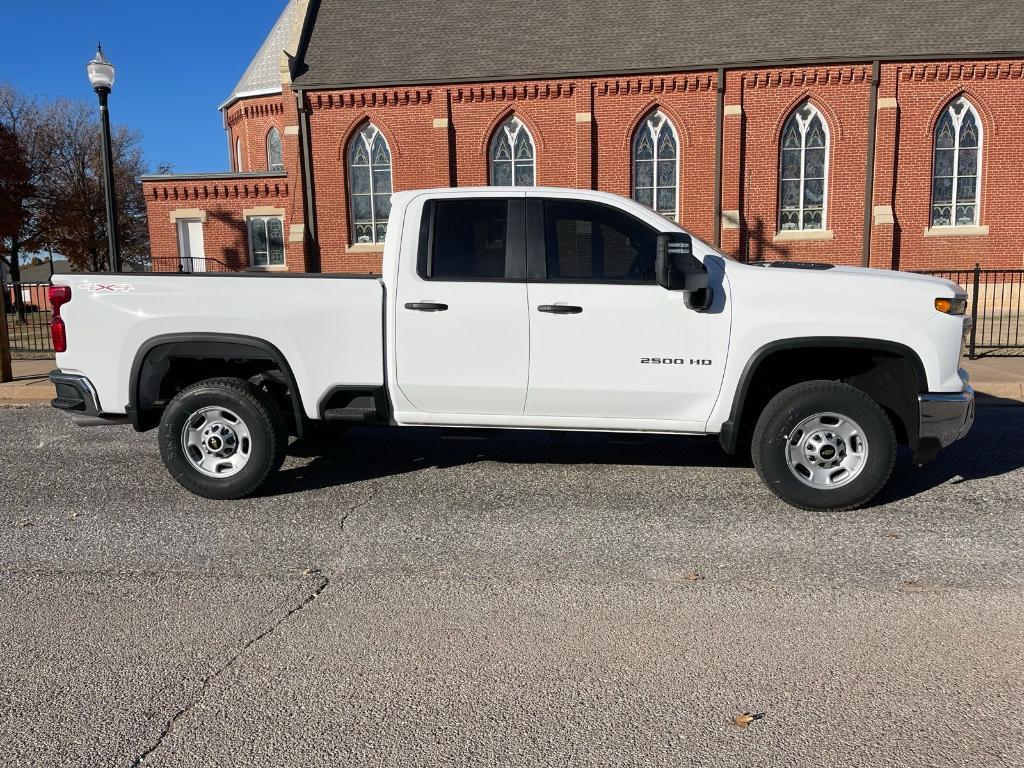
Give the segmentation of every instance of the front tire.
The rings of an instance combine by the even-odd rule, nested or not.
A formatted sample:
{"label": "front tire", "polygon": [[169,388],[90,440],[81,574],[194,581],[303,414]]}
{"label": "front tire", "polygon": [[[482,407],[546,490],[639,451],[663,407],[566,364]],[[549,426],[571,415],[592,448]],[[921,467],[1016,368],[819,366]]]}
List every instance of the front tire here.
{"label": "front tire", "polygon": [[255,493],[283,461],[288,440],[287,426],[282,412],[270,395],[249,382],[235,378],[217,378],[202,381],[187,387],[174,398],[163,413],[159,427],[161,456],[172,477],[186,489],[202,497],[217,499],[236,499]]}
{"label": "front tire", "polygon": [[883,410],[862,391],[841,382],[819,380],[794,385],[777,394],[764,409],[755,428],[752,447],[753,462],[761,478],[774,494],[792,506],[807,510],[843,511],[856,508],[870,501],[888,481],[895,463],[896,441],[892,424]]}

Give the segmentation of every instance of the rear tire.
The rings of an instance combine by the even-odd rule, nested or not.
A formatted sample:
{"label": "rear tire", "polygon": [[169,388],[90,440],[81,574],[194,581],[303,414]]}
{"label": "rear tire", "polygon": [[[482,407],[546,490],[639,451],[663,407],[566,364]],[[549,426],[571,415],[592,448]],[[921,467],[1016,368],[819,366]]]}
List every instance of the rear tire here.
{"label": "rear tire", "polygon": [[186,489],[202,497],[217,499],[235,499],[254,494],[283,463],[288,442],[287,424],[280,408],[269,394],[249,382],[235,378],[216,378],[202,381],[187,387],[174,398],[163,413],[159,427],[161,456],[172,477]]}
{"label": "rear tire", "polygon": [[856,508],[870,501],[888,481],[895,463],[896,441],[892,424],[883,410],[862,391],[841,382],[819,380],[794,385],[777,394],[764,409],[755,428],[752,447],[753,462],[761,478],[774,494],[792,506],[806,510],[844,511]]}

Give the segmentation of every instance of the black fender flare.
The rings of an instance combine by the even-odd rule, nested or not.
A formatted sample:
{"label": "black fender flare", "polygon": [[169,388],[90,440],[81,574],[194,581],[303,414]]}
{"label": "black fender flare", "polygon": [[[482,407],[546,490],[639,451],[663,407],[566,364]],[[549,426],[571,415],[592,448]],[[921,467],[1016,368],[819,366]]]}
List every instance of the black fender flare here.
{"label": "black fender flare", "polygon": [[927,376],[920,356],[910,347],[900,343],[882,339],[854,337],[820,337],[797,337],[772,341],[759,348],[747,361],[737,383],[729,418],[722,426],[719,435],[719,441],[726,452],[734,454],[740,433],[740,421],[748,394],[750,385],[760,364],[773,353],[802,348],[856,349],[882,352],[898,356],[907,360],[913,372],[919,392],[928,392]]}
{"label": "black fender flare", "polygon": [[145,412],[148,407],[143,398],[143,377],[149,357],[164,348],[183,357],[225,357],[271,361],[279,368],[287,381],[295,419],[296,430],[299,437],[303,437],[307,430],[308,419],[303,408],[295,377],[286,358],[278,348],[264,339],[238,334],[194,332],[158,335],[149,339],[137,349],[131,368],[129,384],[129,402],[126,407],[130,422],[139,432],[153,427],[145,419]]}

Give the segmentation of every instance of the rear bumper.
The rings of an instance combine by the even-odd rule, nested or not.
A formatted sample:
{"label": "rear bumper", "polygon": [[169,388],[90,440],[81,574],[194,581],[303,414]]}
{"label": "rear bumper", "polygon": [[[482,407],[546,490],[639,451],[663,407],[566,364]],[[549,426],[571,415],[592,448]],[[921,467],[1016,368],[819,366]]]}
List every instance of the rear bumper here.
{"label": "rear bumper", "polygon": [[918,443],[915,450],[915,463],[923,463],[931,459],[940,450],[965,436],[971,430],[975,417],[975,397],[973,389],[966,381],[965,373],[965,388],[959,393],[926,393],[919,395],[919,422]]}
{"label": "rear bumper", "polygon": [[119,414],[103,414],[100,410],[98,398],[94,387],[87,377],[75,374],[67,374],[57,369],[48,375],[56,390],[56,396],[51,402],[52,407],[69,413],[73,421],[80,426],[113,425],[127,423],[127,417]]}

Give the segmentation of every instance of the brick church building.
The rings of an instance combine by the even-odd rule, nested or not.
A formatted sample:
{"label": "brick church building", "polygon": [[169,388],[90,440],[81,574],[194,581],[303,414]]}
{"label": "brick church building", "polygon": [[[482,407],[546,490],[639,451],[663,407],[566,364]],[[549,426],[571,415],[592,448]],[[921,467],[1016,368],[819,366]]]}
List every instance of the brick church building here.
{"label": "brick church building", "polygon": [[939,0],[849,0],[791,5],[755,0],[716,3],[691,0],[405,0],[291,0],[229,98],[222,105],[231,172],[143,177],[155,269],[379,272],[392,189],[500,184],[594,188],[634,197],[741,260],[796,259],[890,268],[1021,267],[1024,262],[1024,145],[1017,123],[1024,111],[1024,3]]}

